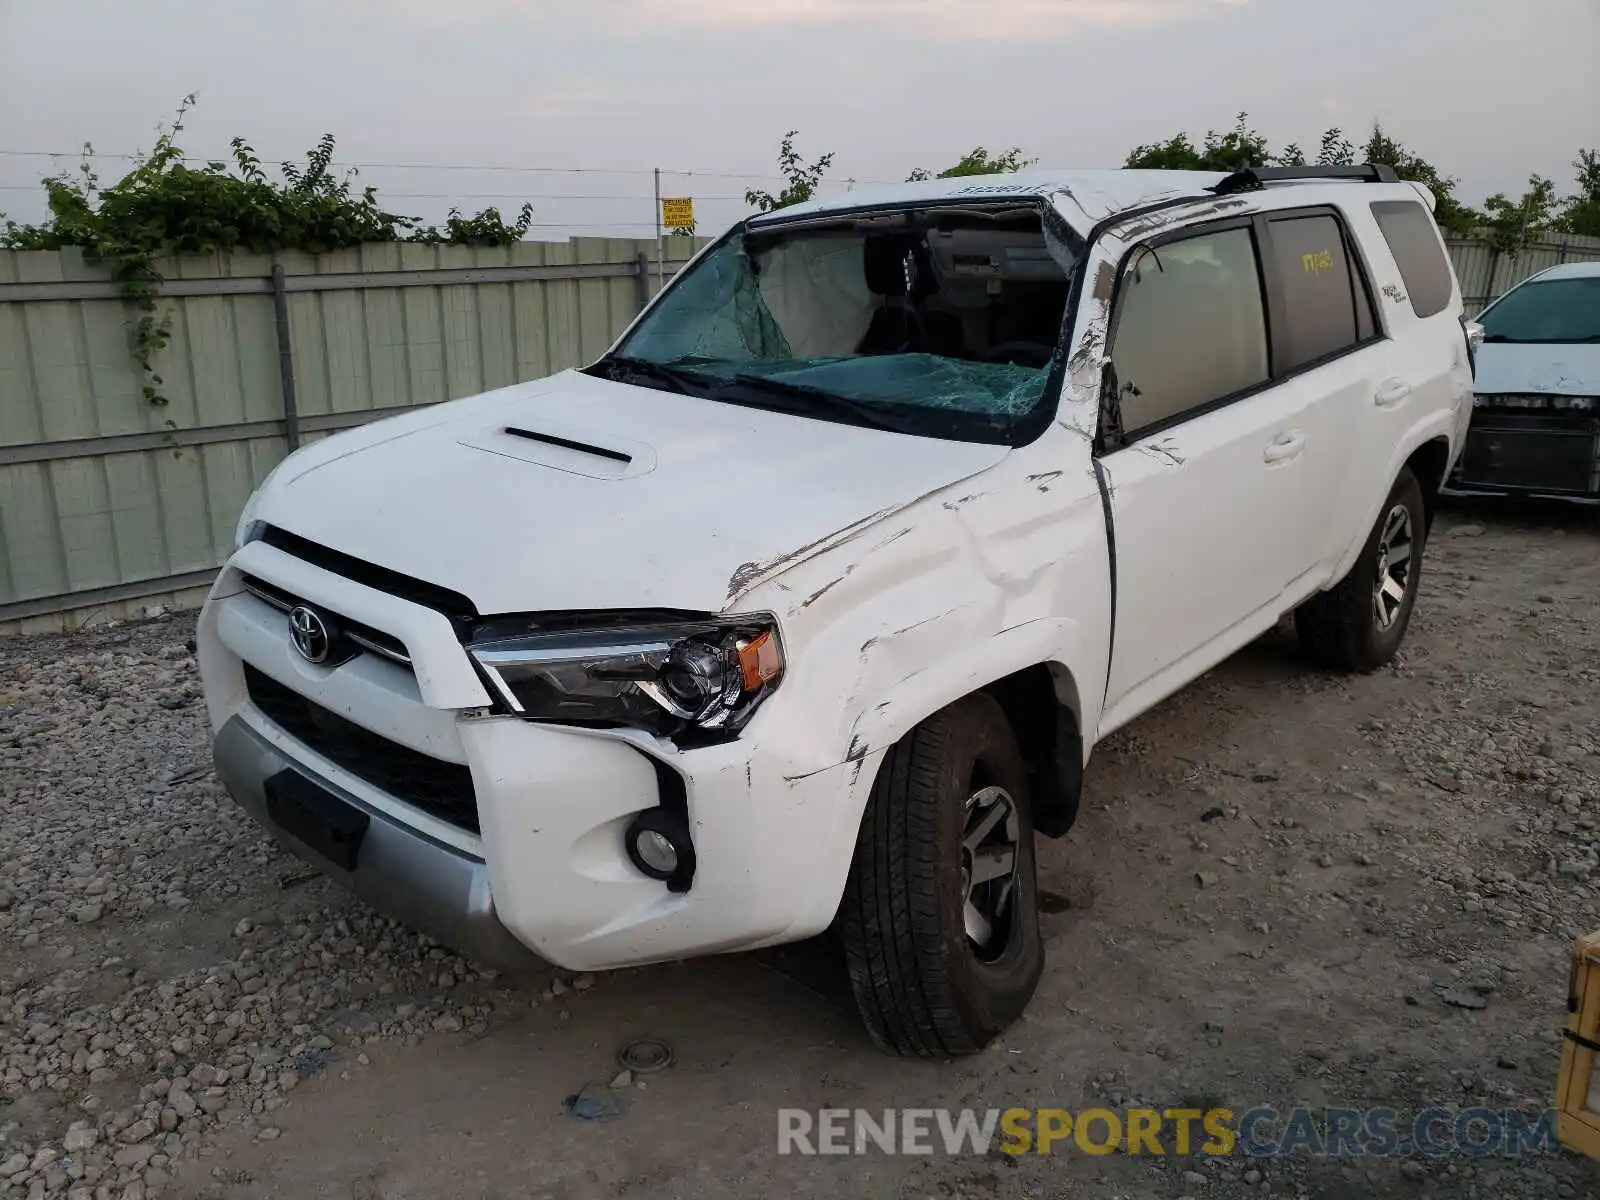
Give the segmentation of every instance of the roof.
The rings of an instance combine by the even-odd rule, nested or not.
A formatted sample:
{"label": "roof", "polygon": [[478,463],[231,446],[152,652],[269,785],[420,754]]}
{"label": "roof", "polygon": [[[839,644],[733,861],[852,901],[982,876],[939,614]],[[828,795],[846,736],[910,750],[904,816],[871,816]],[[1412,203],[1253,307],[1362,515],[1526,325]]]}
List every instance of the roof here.
{"label": "roof", "polygon": [[[1212,189],[1229,176],[1219,172],[1131,169],[1098,169],[1090,170],[1041,170],[1004,174],[933,179],[925,181],[857,188],[847,193],[792,206],[751,219],[754,225],[859,209],[976,200],[997,200],[1009,197],[1053,202],[1081,235],[1107,217],[1155,203],[1181,198],[1208,199]],[[1292,182],[1307,184],[1345,183],[1349,181],[1311,178]],[[1413,188],[1403,184],[1380,184],[1368,186]]]}
{"label": "roof", "polygon": [[1527,282],[1600,276],[1600,260],[1567,263],[1549,268],[1530,278]]}
{"label": "roof", "polygon": [[789,219],[858,208],[976,199],[1071,197],[1092,223],[1113,214],[1168,199],[1186,196],[1200,198],[1225,177],[1225,173],[1128,169],[1050,170],[949,178],[856,188],[845,194],[784,208],[769,219]]}

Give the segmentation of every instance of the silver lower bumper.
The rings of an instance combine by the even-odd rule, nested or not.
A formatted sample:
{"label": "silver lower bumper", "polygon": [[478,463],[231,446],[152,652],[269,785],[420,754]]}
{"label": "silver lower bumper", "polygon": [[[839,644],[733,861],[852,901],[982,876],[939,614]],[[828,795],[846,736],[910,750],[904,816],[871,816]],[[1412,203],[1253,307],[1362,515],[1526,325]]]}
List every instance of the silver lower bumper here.
{"label": "silver lower bumper", "polygon": [[[233,798],[288,849],[319,868],[379,910],[472,959],[501,968],[525,967],[542,961],[503,927],[493,908],[486,863],[430,839],[374,809],[281,752],[237,717],[227,722],[213,741],[217,774]],[[268,813],[264,781],[286,769],[291,769],[370,815],[355,871],[343,870],[278,825]]]}

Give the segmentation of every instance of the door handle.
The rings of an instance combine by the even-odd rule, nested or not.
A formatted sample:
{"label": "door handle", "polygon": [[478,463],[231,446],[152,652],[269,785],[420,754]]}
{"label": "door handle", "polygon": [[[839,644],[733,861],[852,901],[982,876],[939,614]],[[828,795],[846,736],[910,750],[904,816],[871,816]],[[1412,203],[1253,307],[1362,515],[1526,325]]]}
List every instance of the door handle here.
{"label": "door handle", "polygon": [[1411,383],[1402,379],[1392,378],[1381,384],[1374,395],[1374,401],[1378,407],[1391,407],[1398,404],[1409,396],[1413,389]]}
{"label": "door handle", "polygon": [[1291,429],[1281,434],[1266,446],[1264,453],[1264,461],[1269,464],[1276,464],[1288,461],[1299,456],[1305,446],[1305,435],[1300,429]]}

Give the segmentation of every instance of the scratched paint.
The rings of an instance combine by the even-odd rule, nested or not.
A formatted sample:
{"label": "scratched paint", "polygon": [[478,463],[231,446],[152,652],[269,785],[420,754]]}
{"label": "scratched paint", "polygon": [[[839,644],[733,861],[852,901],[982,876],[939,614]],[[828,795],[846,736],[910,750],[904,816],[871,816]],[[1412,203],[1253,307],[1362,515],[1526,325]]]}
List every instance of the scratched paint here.
{"label": "scratched paint", "polygon": [[1174,466],[1182,466],[1186,460],[1178,451],[1178,445],[1175,438],[1169,436],[1153,442],[1141,442],[1132,447],[1137,452],[1162,461]]}
{"label": "scratched paint", "polygon": [[[783,723],[796,784],[836,765],[884,751],[911,723],[973,687],[975,676],[999,669],[993,642],[998,635],[1036,637],[1014,669],[1036,662],[1058,662],[1069,679],[1079,671],[1103,678],[1103,637],[1090,636],[1091,619],[1060,625],[1062,613],[1090,611],[1083,595],[1101,594],[1099,621],[1109,621],[1104,515],[1095,482],[1066,463],[1088,465],[1090,449],[1084,438],[1056,426],[982,476],[982,487],[954,483],[878,521],[882,534],[836,539],[780,564],[761,564],[768,573],[740,597],[739,608],[785,612],[785,654],[807,667],[788,678],[772,705],[812,714],[803,724]],[[781,568],[787,599],[780,598],[775,570]]]}

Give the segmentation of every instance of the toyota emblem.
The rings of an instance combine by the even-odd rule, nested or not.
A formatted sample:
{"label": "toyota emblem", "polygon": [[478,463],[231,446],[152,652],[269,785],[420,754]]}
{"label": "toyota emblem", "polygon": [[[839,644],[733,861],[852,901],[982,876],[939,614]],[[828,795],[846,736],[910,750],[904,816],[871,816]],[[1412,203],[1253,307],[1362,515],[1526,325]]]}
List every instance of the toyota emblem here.
{"label": "toyota emblem", "polygon": [[333,638],[327,624],[319,613],[303,604],[291,610],[288,617],[291,640],[302,657],[314,664],[324,663],[328,658],[332,648]]}

